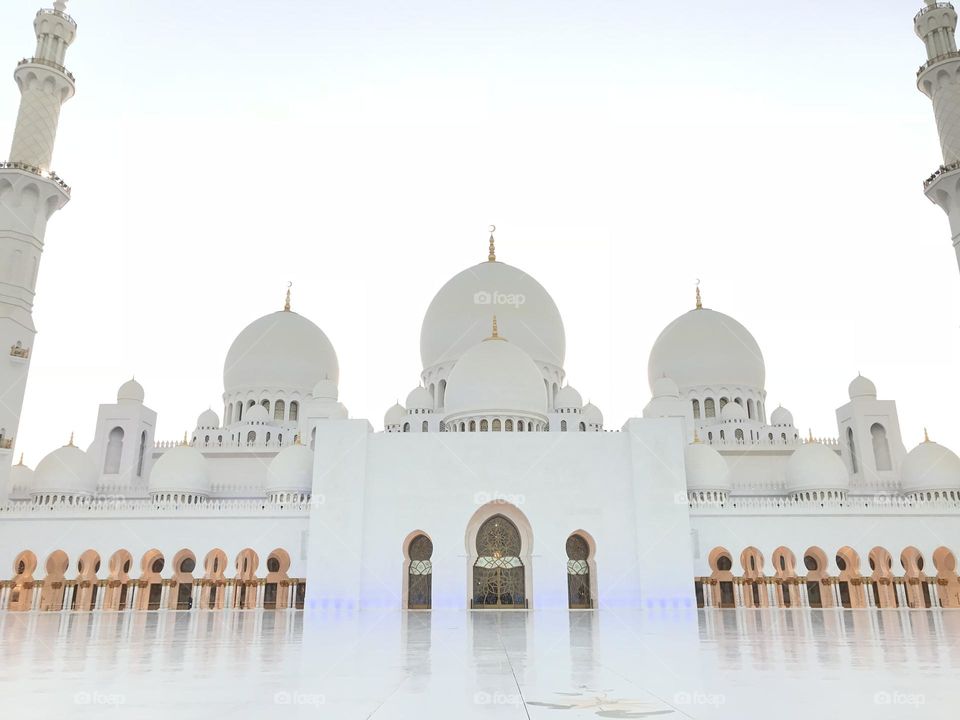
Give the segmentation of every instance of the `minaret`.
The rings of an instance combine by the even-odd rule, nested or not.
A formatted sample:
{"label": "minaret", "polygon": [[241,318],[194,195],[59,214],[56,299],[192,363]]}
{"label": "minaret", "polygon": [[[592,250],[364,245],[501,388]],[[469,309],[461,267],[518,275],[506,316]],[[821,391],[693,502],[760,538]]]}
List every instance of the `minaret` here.
{"label": "minaret", "polygon": [[56,0],[53,9],[40,10],[33,21],[37,42],[34,57],[20,61],[14,75],[22,96],[9,161],[0,163],[0,348],[9,355],[0,365],[0,504],[7,500],[12,449],[17,434],[35,333],[32,311],[40,258],[43,249],[47,220],[68,202],[71,189],[50,169],[61,105],[75,94],[74,78],[64,67],[66,51],[76,36],[76,22],[65,12],[66,0]]}
{"label": "minaret", "polygon": [[958,15],[950,3],[925,0],[926,6],[915,16],[914,23],[916,32],[926,46],[928,60],[918,71],[917,88],[932,100],[943,156],[943,164],[924,184],[924,191],[928,198],[948,214],[955,251],[960,264],[960,177],[960,55],[957,51],[955,37]]}

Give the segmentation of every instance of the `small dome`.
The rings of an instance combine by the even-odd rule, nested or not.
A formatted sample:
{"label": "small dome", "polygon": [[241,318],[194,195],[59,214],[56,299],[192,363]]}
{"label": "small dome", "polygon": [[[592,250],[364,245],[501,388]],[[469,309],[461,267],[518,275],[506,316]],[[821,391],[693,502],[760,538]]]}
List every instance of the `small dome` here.
{"label": "small dome", "polygon": [[492,337],[471,348],[457,362],[449,375],[445,400],[448,415],[522,412],[545,416],[547,409],[546,390],[541,372],[529,355],[521,348],[500,337]]}
{"label": "small dome", "polygon": [[429,410],[433,409],[433,399],[428,390],[422,386],[418,386],[409,393],[406,400],[406,406],[408,410]]}
{"label": "small dome", "polygon": [[730,471],[726,461],[714,448],[699,442],[688,444],[685,450],[685,458],[687,489],[691,491],[727,491],[731,490]]}
{"label": "small dome", "polygon": [[180,445],[167,451],[156,461],[149,476],[148,487],[151,493],[172,492],[205,495],[210,494],[210,483],[206,459],[198,449],[188,445]]}
{"label": "small dome", "polygon": [[97,489],[97,469],[87,454],[71,444],[53,451],[40,461],[34,473],[31,495],[52,494],[81,495],[94,495]]}
{"label": "small dome", "polygon": [[672,399],[678,399],[680,392],[676,382],[668,377],[658,377],[653,383],[651,388],[653,399],[663,398]]}
{"label": "small dome", "polygon": [[849,477],[846,467],[838,454],[825,445],[815,442],[809,442],[796,449],[790,457],[786,465],[786,480],[788,492],[811,490],[847,490],[849,486]]}
{"label": "small dome", "polygon": [[794,424],[794,419],[792,413],[784,407],[780,406],[771,413],[770,422],[772,426],[785,427],[792,427]]}
{"label": "small dome", "polygon": [[859,374],[849,385],[849,396],[851,400],[859,398],[867,398],[876,399],[877,395],[877,390],[875,385],[871,380]]}
{"label": "small dome", "polygon": [[120,386],[117,393],[117,403],[142,403],[145,397],[144,390],[141,384],[134,379],[131,379]]}
{"label": "small dome", "polygon": [[649,356],[648,375],[651,391],[658,379],[665,376],[673,379],[681,390],[707,386],[731,386],[762,390],[765,383],[765,365],[759,345],[749,331],[732,317],[704,308],[689,311],[669,324],[656,340]]}
{"label": "small dome", "polygon": [[589,401],[582,409],[582,414],[587,424],[602,427],[604,419],[602,413],[598,407]]}
{"label": "small dome", "polygon": [[565,353],[565,336],[563,323],[558,308],[549,294],[533,277],[521,270],[502,262],[483,262],[461,272],[448,281],[437,293],[427,310],[422,324],[420,345],[422,364],[425,369],[444,363],[454,363],[489,334],[490,315],[497,314],[503,336],[525,351],[540,364],[562,367]]}
{"label": "small dome", "polygon": [[721,420],[728,421],[743,420],[747,419],[747,414],[744,408],[739,403],[733,402],[728,402],[721,411]]}
{"label": "small dome", "polygon": [[26,499],[32,490],[34,485],[34,471],[23,463],[22,458],[18,464],[11,467],[9,484],[11,489],[10,495],[11,499]]}
{"label": "small dome", "polygon": [[248,423],[258,423],[267,422],[270,420],[270,416],[267,410],[263,405],[255,404],[247,409],[242,416],[242,421]]}
{"label": "small dome", "polygon": [[220,420],[218,414],[211,409],[208,409],[201,413],[197,420],[197,428],[208,429],[216,429],[220,427]]}
{"label": "small dome", "polygon": [[337,356],[331,343],[321,329],[308,319],[292,311],[279,311],[257,319],[243,330],[232,343],[225,360],[223,373],[225,394],[229,394],[273,388],[297,391],[306,396],[321,378],[328,378],[337,383],[339,376]]}
{"label": "small dome", "polygon": [[318,399],[335,401],[338,400],[338,386],[334,381],[327,379],[322,379],[314,387],[311,394],[314,399]]}
{"label": "small dome", "polygon": [[554,404],[557,409],[581,409],[583,405],[582,397],[576,389],[568,385],[559,389],[556,396]]}
{"label": "small dome", "polygon": [[385,428],[401,424],[406,414],[406,411],[404,407],[398,403],[395,403],[386,413],[384,417],[384,426]]}
{"label": "small dome", "polygon": [[267,494],[278,492],[285,492],[308,493],[312,490],[313,480],[313,452],[306,445],[296,444],[287,447],[280,451],[269,464],[266,483]]}
{"label": "small dome", "polygon": [[901,489],[904,494],[929,491],[960,490],[960,458],[949,449],[934,442],[928,441],[922,443],[908,453],[902,464],[901,473]]}

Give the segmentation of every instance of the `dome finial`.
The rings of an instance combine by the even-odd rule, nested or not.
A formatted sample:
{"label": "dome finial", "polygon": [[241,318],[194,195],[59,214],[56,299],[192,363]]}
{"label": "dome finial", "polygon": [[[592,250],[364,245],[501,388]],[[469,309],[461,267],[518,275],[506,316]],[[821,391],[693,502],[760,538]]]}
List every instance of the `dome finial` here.
{"label": "dome finial", "polygon": [[816,442],[812,433],[812,428],[808,428],[808,443],[812,443]]}
{"label": "dome finial", "polygon": [[75,433],[71,432],[69,441],[67,446],[70,447],[75,447],[74,442],[74,434]]}
{"label": "dome finial", "polygon": [[24,464],[24,453],[22,452],[20,457],[18,465],[21,466],[25,465]]}
{"label": "dome finial", "polygon": [[924,429],[924,443],[929,443],[931,442],[929,437],[928,430],[925,426]]}
{"label": "dome finial", "polygon": [[67,0],[56,0],[53,5],[54,9],[60,12],[66,12],[66,6]]}
{"label": "dome finial", "polygon": [[291,292],[290,288],[292,288],[292,282],[288,282],[288,287],[287,287],[285,303],[284,307],[284,311],[289,312],[291,309]]}
{"label": "dome finial", "polygon": [[702,309],[702,298],[701,291],[699,286],[701,281],[698,279],[696,289],[696,309]]}
{"label": "dome finial", "polygon": [[489,228],[490,235],[489,240],[489,245],[488,262],[496,262],[495,244],[494,234],[496,230],[496,225],[490,225]]}
{"label": "dome finial", "polygon": [[183,446],[187,446],[188,442],[187,431],[184,432],[183,440],[181,444]]}
{"label": "dome finial", "polygon": [[497,318],[496,315],[493,315],[492,322],[492,330],[491,339],[499,339]]}

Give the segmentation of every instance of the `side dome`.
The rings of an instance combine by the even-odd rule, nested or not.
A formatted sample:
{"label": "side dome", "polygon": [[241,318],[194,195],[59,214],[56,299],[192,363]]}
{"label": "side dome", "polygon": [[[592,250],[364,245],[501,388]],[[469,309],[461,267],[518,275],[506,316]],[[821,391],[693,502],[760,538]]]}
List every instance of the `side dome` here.
{"label": "side dome", "polygon": [[809,442],[794,450],[786,465],[786,483],[788,492],[832,490],[845,491],[849,489],[849,476],[846,467],[838,454],[823,444],[816,442]]}
{"label": "side dome", "polygon": [[189,445],[179,445],[164,453],[154,464],[148,480],[148,491],[154,495],[162,493],[181,493],[193,495],[208,496],[210,492],[210,484],[207,461],[199,450]]}
{"label": "side dome", "polygon": [[567,385],[558,390],[554,404],[555,408],[567,410],[574,409],[578,410],[582,409],[583,405],[582,397],[578,391],[571,386]]}
{"label": "side dome", "polygon": [[406,408],[409,410],[433,410],[433,399],[428,390],[422,386],[418,386],[409,393],[406,400]]}
{"label": "side dome", "polygon": [[685,449],[686,482],[688,491],[716,491],[729,492],[731,488],[729,466],[723,457],[714,448],[700,442],[695,442],[688,445]]}
{"label": "side dome", "polygon": [[197,420],[197,428],[204,429],[216,429],[220,427],[220,419],[216,412],[209,408],[202,413],[201,413]]}
{"label": "side dome", "polygon": [[305,493],[311,492],[313,483],[313,452],[305,445],[296,444],[287,447],[280,451],[269,464],[266,483],[266,492],[268,496],[282,492]]}
{"label": "side dome", "polygon": [[75,496],[93,496],[97,489],[97,471],[95,465],[85,452],[71,444],[50,453],[40,461],[34,473],[31,495],[53,494]]}
{"label": "side dome", "polygon": [[265,407],[259,404],[255,404],[248,409],[243,417],[243,423],[262,423],[269,422],[271,418],[269,413]]}
{"label": "side dome", "polygon": [[122,384],[118,390],[117,395],[117,400],[118,404],[129,403],[143,403],[145,396],[144,389],[140,383],[132,379]]}
{"label": "side dome", "polygon": [[862,375],[858,375],[850,384],[848,390],[849,396],[851,400],[859,398],[865,398],[876,399],[877,395],[877,389],[874,383],[870,380]]}
{"label": "side dome", "polygon": [[604,420],[603,415],[599,408],[591,402],[589,402],[582,408],[582,414],[588,425],[594,425],[598,427],[602,427]]}
{"label": "side dome", "polygon": [[524,350],[495,335],[467,351],[454,366],[449,377],[446,393],[446,409],[449,416],[472,414],[479,415],[517,412],[545,418],[547,410],[547,397],[543,377],[534,361]]}
{"label": "side dome", "polygon": [[321,379],[328,378],[336,384],[339,378],[339,368],[335,350],[324,332],[308,319],[292,311],[282,310],[259,318],[245,328],[233,342],[226,356],[223,375],[225,394],[276,388],[299,392],[306,396]]}
{"label": "side dome", "polygon": [[396,403],[385,413],[384,420],[384,427],[387,428],[398,425],[402,422],[406,414],[406,411],[404,407],[398,403]]}
{"label": "side dome", "polygon": [[456,275],[441,288],[428,307],[421,329],[421,357],[424,369],[443,363],[453,363],[488,336],[491,315],[496,313],[503,336],[528,353],[537,363],[562,368],[565,355],[565,331],[558,308],[548,292],[533,278],[521,270],[501,262],[489,261],[469,268]]}
{"label": "side dome", "polygon": [[314,399],[318,399],[338,401],[338,385],[326,377],[315,384],[311,394]]}
{"label": "side dome", "polygon": [[735,402],[728,402],[721,411],[721,419],[724,421],[734,421],[747,419],[747,412],[741,405]]}
{"label": "side dome", "polygon": [[770,423],[772,426],[783,427],[793,427],[794,423],[794,419],[792,413],[784,407],[780,406],[771,413],[770,419]]}
{"label": "side dome", "polygon": [[668,377],[659,377],[651,384],[651,394],[654,399],[662,398],[675,399],[679,399],[680,391],[678,385],[674,380]]}
{"label": "side dome", "polygon": [[901,466],[901,491],[907,495],[919,492],[960,490],[960,458],[951,450],[935,442],[925,441],[908,453]]}
{"label": "side dome", "polygon": [[23,458],[21,457],[20,462],[11,467],[9,484],[10,488],[10,498],[15,500],[20,499],[27,499],[32,491],[34,486],[34,471],[23,463]]}
{"label": "side dome", "polygon": [[765,384],[765,363],[759,346],[749,331],[741,323],[726,315],[703,307],[689,311],[672,322],[661,332],[650,353],[648,365],[648,379],[652,392],[658,378],[667,377],[673,379],[681,390],[709,386],[737,386],[762,391]]}

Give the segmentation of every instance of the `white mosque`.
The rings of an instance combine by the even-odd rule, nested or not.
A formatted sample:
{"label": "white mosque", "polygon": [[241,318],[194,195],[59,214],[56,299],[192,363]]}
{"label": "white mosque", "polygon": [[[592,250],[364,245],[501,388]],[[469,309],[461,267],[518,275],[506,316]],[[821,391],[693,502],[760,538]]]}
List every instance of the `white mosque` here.
{"label": "white mosque", "polygon": [[[484,260],[447,281],[425,311],[420,340],[423,372],[404,402],[387,409],[382,428],[350,414],[338,395],[338,354],[323,330],[287,303],[247,325],[226,352],[222,415],[206,409],[182,442],[159,442],[148,392],[132,378],[98,411],[93,443],[83,450],[70,441],[31,467],[12,463],[35,332],[30,311],[48,219],[70,200],[70,189],[50,168],[61,105],[75,93],[64,59],[78,28],[61,0],[35,16],[36,50],[14,73],[23,98],[9,161],[0,165],[0,345],[11,349],[0,371],[0,568],[11,568],[0,588],[0,610],[64,610],[251,607],[388,608],[543,608],[743,606],[960,607],[955,551],[960,548],[960,456],[928,438],[907,451],[895,406],[867,377],[853,377],[847,398],[838,398],[836,438],[804,437],[786,407],[768,408],[761,345],[739,321],[696,300],[663,330],[649,354],[650,401],[620,427],[607,427],[600,409],[583,399],[563,370],[567,337],[559,307],[531,274],[499,260],[492,233]],[[960,56],[953,41],[958,16],[950,4],[928,2],[915,21],[931,61],[920,70],[920,88],[933,98],[946,164],[927,184],[927,194],[960,223]]]}

